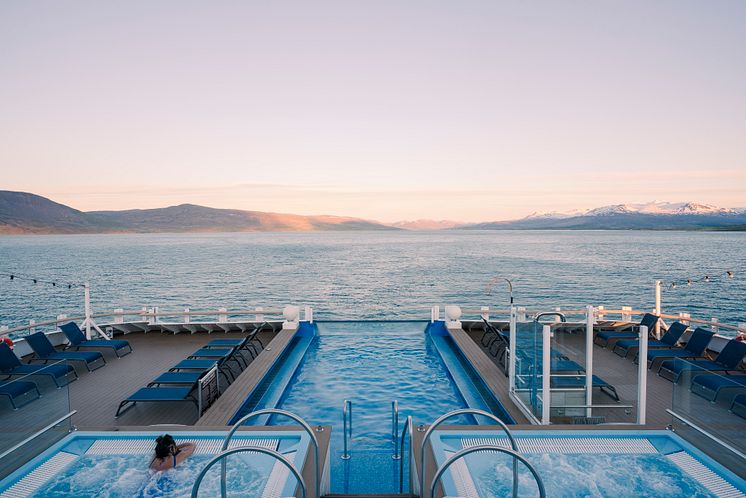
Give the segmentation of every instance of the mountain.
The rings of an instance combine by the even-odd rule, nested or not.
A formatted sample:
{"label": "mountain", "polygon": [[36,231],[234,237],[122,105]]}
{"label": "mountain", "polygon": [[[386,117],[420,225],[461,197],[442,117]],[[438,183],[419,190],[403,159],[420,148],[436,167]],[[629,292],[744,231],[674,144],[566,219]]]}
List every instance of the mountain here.
{"label": "mountain", "polygon": [[446,220],[441,220],[419,219],[420,220],[408,221],[400,221],[392,224],[393,227],[411,230],[434,230],[451,229],[465,225],[466,223]]}
{"label": "mountain", "polygon": [[309,231],[334,230],[338,231],[361,230],[395,230],[396,228],[358,218],[329,216],[312,216],[212,208],[188,204],[156,209],[82,212],[31,193],[0,191],[0,234],[22,234],[123,233],[190,232]]}
{"label": "mountain", "polygon": [[576,211],[569,213],[535,213],[525,218],[517,220],[480,223],[461,227],[467,229],[599,229],[620,230],[626,229],[663,230],[736,230],[741,231],[746,228],[746,210],[723,208],[691,202],[673,203],[654,201],[649,203],[639,204],[616,204],[583,211]]}

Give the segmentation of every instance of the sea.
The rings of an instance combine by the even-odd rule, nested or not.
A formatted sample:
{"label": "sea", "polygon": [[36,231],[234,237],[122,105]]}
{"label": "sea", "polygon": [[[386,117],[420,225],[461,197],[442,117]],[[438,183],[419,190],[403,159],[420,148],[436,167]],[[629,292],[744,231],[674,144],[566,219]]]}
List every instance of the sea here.
{"label": "sea", "polygon": [[358,320],[429,319],[431,306],[453,304],[469,309],[487,306],[507,309],[510,300],[505,278],[512,280],[515,304],[532,310],[575,309],[588,305],[652,310],[655,304],[655,280],[662,280],[662,307],[665,313],[689,312],[693,317],[733,324],[746,322],[746,232],[595,231],[483,231],[451,230],[422,232],[406,231],[350,232],[73,235],[0,236],[0,324],[11,327],[51,319],[62,313],[72,316],[83,314],[83,282],[90,282],[93,311],[98,314],[118,308],[133,310],[158,306],[161,311],[199,310],[277,308],[289,304],[312,307],[317,320]]}

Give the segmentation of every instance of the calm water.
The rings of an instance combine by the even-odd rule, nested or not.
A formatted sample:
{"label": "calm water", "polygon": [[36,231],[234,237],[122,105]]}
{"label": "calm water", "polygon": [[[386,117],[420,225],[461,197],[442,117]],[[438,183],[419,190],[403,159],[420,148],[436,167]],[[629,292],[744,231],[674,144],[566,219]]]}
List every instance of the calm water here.
{"label": "calm water", "polygon": [[[726,323],[746,322],[746,233],[638,232],[541,232],[535,231],[479,232],[444,231],[440,232],[273,233],[40,236],[0,236],[0,272],[22,272],[51,280],[80,282],[90,280],[95,312],[117,308],[138,309],[143,306],[179,310],[187,305],[194,309],[240,308],[294,303],[312,305],[319,319],[428,318],[430,305],[453,303],[465,306],[506,305],[508,297],[504,284],[499,284],[491,296],[485,295],[488,282],[497,275],[514,279],[516,303],[532,307],[572,307],[590,304],[611,306],[628,305],[649,309],[654,306],[654,279],[686,281],[687,277],[697,280],[690,288],[685,285],[663,291],[664,310],[689,312],[696,317],[717,317]],[[82,291],[4,279],[0,280],[0,325],[11,325],[82,311]],[[725,279],[725,270],[736,271],[735,279]],[[703,283],[704,274],[713,275],[713,282]]]}

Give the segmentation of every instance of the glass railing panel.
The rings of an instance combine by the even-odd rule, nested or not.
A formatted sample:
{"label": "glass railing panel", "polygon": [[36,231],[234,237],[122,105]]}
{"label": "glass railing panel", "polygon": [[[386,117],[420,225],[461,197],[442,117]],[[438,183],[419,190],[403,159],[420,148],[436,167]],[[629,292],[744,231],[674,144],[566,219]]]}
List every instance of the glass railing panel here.
{"label": "glass railing panel", "polygon": [[746,477],[746,469],[743,463],[746,453],[746,373],[736,373],[727,376],[724,372],[709,371],[701,367],[702,363],[677,360],[674,364],[674,373],[664,372],[664,375],[674,378],[672,405],[671,411],[676,415],[672,417],[672,428],[683,437],[728,467],[734,469],[739,466],[742,470],[741,477]]}
{"label": "glass railing panel", "polygon": [[542,391],[543,379],[543,370],[542,359],[543,348],[541,331],[542,325],[532,321],[516,323],[516,343],[513,348],[515,352],[515,393],[521,401],[531,412],[540,421],[542,414],[542,405],[543,395]]}
{"label": "glass railing panel", "polygon": [[32,363],[40,368],[34,374],[11,376],[3,375],[0,385],[0,427],[0,480],[69,433],[72,427],[70,418],[63,418],[71,412],[68,382],[74,379],[74,374],[64,375],[65,371],[70,368],[66,361],[44,364]]}

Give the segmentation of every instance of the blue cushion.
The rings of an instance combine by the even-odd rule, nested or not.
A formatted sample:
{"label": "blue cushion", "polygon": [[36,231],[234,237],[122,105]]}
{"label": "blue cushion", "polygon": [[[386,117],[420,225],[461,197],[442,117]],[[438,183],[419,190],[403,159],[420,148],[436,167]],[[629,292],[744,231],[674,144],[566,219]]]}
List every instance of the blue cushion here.
{"label": "blue cushion", "polygon": [[169,387],[165,388],[161,387],[146,387],[140,389],[132,395],[127,398],[128,401],[180,401],[186,399],[192,390],[192,387]]}
{"label": "blue cushion", "polygon": [[15,398],[38,388],[35,383],[28,381],[10,381],[6,382],[0,383],[0,393]]}

